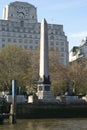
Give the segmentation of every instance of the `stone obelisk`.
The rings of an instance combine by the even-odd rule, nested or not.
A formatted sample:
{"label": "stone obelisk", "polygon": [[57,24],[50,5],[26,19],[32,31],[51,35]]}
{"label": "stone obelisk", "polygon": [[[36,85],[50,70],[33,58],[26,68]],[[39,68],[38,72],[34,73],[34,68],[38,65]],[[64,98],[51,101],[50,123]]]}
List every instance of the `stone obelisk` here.
{"label": "stone obelisk", "polygon": [[45,19],[43,19],[41,23],[41,29],[40,44],[40,64],[39,75],[39,79],[37,89],[37,95],[39,100],[43,102],[56,102],[56,100],[53,95],[50,89],[51,85],[49,74],[49,65],[48,50],[48,28],[47,23]]}

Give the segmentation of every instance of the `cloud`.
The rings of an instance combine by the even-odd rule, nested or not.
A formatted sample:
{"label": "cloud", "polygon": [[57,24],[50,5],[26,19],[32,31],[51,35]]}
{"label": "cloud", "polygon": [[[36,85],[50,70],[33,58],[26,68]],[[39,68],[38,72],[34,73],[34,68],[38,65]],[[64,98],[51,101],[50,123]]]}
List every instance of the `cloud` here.
{"label": "cloud", "polygon": [[80,38],[84,37],[83,38],[87,36],[87,31],[82,31],[84,32],[80,32],[69,34],[68,37],[71,38],[79,38],[82,37]]}

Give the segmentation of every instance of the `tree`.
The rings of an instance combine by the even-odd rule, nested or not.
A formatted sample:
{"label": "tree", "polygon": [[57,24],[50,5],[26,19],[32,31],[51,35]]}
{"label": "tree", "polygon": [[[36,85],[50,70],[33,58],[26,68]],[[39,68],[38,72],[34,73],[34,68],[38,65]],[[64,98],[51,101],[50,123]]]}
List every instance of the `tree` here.
{"label": "tree", "polygon": [[50,73],[51,83],[52,89],[55,95],[56,96],[65,92],[67,88],[67,83],[68,79],[67,74],[67,66],[66,66],[61,63],[60,64],[59,58],[60,60],[60,56],[58,52],[57,54],[55,51],[51,51],[49,54],[49,59]]}
{"label": "tree", "polygon": [[32,73],[30,72],[32,72],[31,67],[31,61],[30,54],[26,51],[20,47],[16,45],[8,45],[0,51],[0,89],[3,90],[9,90],[11,87],[11,83],[12,79],[17,80],[18,86],[23,89],[24,88],[25,90],[26,86],[29,86],[29,81],[33,79],[31,79],[32,75],[31,77]]}
{"label": "tree", "polygon": [[[36,91],[36,88],[37,82],[39,79],[39,47],[38,49],[33,51],[31,50],[26,50],[16,45],[12,45],[8,45],[0,51],[0,90],[7,90],[11,89],[11,83],[12,79],[16,79],[21,92],[27,91],[27,93],[31,93]],[[71,91],[75,90],[75,93],[85,93],[87,90],[87,79],[86,81],[87,73],[87,59],[82,60],[80,63],[76,62],[75,62],[72,64],[66,66],[60,63],[59,58],[60,60],[60,55],[54,51],[50,51],[49,54],[49,69],[51,82],[51,86],[53,93],[54,91],[55,96],[61,94],[62,94],[67,90],[71,89]]]}
{"label": "tree", "polygon": [[70,63],[69,70],[70,80],[72,83],[72,87],[75,93],[77,94],[81,93],[85,94],[87,90],[87,78],[86,80],[87,74],[87,59],[86,58],[80,61],[81,62],[76,61],[71,64]]}

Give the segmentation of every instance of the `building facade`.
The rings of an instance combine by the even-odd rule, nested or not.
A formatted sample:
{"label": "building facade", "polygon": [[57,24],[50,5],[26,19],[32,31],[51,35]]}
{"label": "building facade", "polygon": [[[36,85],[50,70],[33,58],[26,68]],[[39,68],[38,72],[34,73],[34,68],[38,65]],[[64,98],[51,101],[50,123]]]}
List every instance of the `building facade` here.
{"label": "building facade", "polygon": [[[40,41],[40,22],[38,22],[37,15],[37,8],[35,6],[25,2],[21,2],[15,1],[17,2],[13,2],[6,6],[3,10],[3,18],[4,19],[0,20],[0,48],[3,48],[5,45],[10,44],[16,44],[26,49],[33,49],[31,50],[35,51],[39,45]],[[64,32],[63,29],[63,25],[53,24],[48,24],[48,37],[49,49],[50,51],[54,50],[56,52],[60,54],[60,56],[59,61],[64,64],[67,65],[69,60],[68,45],[67,37]]]}
{"label": "building facade", "polygon": [[74,46],[71,50],[69,54],[69,62],[72,62],[76,60],[80,60],[85,57],[86,59],[87,55],[87,36],[85,39],[81,41],[80,46]]}

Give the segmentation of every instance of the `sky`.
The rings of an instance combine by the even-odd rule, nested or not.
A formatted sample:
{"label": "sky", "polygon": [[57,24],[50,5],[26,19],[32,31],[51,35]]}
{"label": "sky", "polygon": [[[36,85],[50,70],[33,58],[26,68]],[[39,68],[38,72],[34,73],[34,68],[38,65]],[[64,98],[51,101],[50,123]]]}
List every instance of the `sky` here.
{"label": "sky", "polygon": [[44,17],[47,21],[47,23],[49,23],[63,25],[63,29],[65,33],[65,34],[67,37],[67,39],[69,43],[69,50],[71,50],[73,46],[79,46],[81,42],[85,37],[86,39],[87,33],[87,0],[0,0],[0,19],[2,19],[2,15],[3,9],[5,6],[11,2],[18,1],[27,2],[34,5],[37,9],[37,13],[38,21],[41,22]]}

